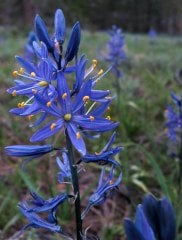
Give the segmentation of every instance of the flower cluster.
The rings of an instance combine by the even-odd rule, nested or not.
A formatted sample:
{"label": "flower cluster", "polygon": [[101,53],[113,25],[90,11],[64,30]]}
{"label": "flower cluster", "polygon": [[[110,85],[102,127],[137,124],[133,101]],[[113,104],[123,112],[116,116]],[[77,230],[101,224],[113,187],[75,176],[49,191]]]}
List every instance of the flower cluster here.
{"label": "flower cluster", "polygon": [[[10,110],[11,113],[22,117],[28,117],[31,121],[35,120],[30,127],[40,127],[30,138],[30,142],[40,142],[58,133],[66,138],[66,146],[60,146],[58,147],[51,144],[41,145],[27,145],[9,146],[5,149],[8,155],[19,157],[25,157],[24,163],[47,154],[53,151],[57,151],[56,161],[59,168],[58,177],[60,183],[70,182],[73,186],[73,194],[63,192],[52,198],[45,200],[36,193],[31,193],[32,200],[24,201],[18,205],[21,212],[28,219],[30,223],[23,228],[23,230],[28,227],[43,228],[66,235],[59,224],[56,217],[58,206],[70,198],[74,198],[75,205],[78,224],[77,238],[81,239],[82,233],[81,222],[90,208],[95,205],[103,203],[110,194],[120,183],[122,179],[121,174],[115,179],[115,172],[116,168],[120,171],[120,164],[113,157],[122,150],[122,147],[113,147],[111,146],[115,138],[115,133],[113,134],[104,148],[101,152],[93,154],[87,152],[85,141],[86,138],[94,138],[96,133],[99,137],[102,132],[106,132],[114,129],[119,124],[112,121],[107,112],[109,106],[112,100],[109,90],[96,90],[97,83],[105,74],[103,70],[97,70],[97,60],[93,60],[91,66],[87,67],[88,61],[84,55],[78,57],[78,52],[81,36],[80,25],[77,21],[71,31],[66,50],[64,50],[64,44],[66,28],[65,19],[62,11],[58,9],[55,14],[54,25],[54,34],[50,36],[45,23],[38,14],[35,19],[35,34],[31,34],[26,46],[27,53],[25,57],[15,56],[21,66],[20,69],[14,71],[15,85],[7,91],[14,96],[23,96],[23,101],[18,103],[17,107]],[[93,162],[100,165],[103,165],[97,190],[91,196],[87,207],[83,213],[79,213],[80,201],[78,184],[77,167],[80,162],[88,163]],[[120,31],[116,30],[112,37],[116,47],[113,46],[113,51],[110,55],[110,61],[116,57],[118,50],[121,46],[118,39],[123,38]],[[76,163],[73,159],[72,145],[80,156],[80,160]],[[43,212],[46,219],[39,215]],[[119,56],[124,55],[120,50]],[[33,63],[32,59],[37,59]],[[105,178],[108,170],[108,176]],[[105,165],[111,168],[108,169]]]}
{"label": "flower cluster", "polygon": [[172,206],[168,199],[165,197],[161,198],[163,199],[158,200],[152,195],[151,194],[147,194],[144,199],[142,204],[138,204],[136,215],[136,220],[134,224],[133,221],[129,219],[125,219],[125,230],[127,237],[128,240],[164,240],[175,240],[176,234],[176,223],[174,211]]}
{"label": "flower cluster", "polygon": [[122,72],[120,68],[121,67],[121,63],[126,59],[126,54],[124,50],[125,40],[124,41],[124,36],[121,29],[118,28],[114,25],[110,31],[109,32],[110,38],[108,44],[108,52],[104,59],[109,62],[112,70],[116,78],[120,78],[122,76]]}
{"label": "flower cluster", "polygon": [[153,44],[156,42],[157,34],[156,30],[153,28],[151,28],[148,32],[148,36],[150,40],[150,43]]}
{"label": "flower cluster", "polygon": [[174,103],[174,107],[173,107],[170,105],[167,106],[167,108],[165,112],[166,120],[166,124],[168,136],[170,141],[169,146],[170,155],[179,157],[179,152],[181,151],[182,137],[182,97],[180,96],[178,96],[173,93],[171,93],[171,97]]}

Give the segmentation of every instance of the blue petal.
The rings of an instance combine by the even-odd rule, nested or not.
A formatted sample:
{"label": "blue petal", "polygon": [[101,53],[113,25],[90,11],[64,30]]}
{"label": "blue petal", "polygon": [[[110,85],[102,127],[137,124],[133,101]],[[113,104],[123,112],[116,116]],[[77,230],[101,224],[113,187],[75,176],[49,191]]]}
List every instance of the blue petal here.
{"label": "blue petal", "polygon": [[38,93],[34,95],[34,97],[36,101],[39,106],[40,107],[48,113],[54,116],[60,117],[61,116],[60,111],[54,103],[53,103],[49,106],[47,106],[47,104],[49,101],[50,100],[40,94],[39,95]]}
{"label": "blue petal", "polygon": [[[61,130],[61,127],[62,129],[64,125],[64,121],[62,119],[58,119],[60,120],[50,122],[50,123],[45,126],[41,129],[34,133],[30,139],[31,142],[34,142],[41,141],[55,134],[60,130]],[[52,129],[51,130],[51,126],[54,122],[56,124],[54,128]]]}
{"label": "blue petal", "polygon": [[64,42],[65,34],[65,28],[66,30],[65,21],[64,15],[61,9],[57,9],[55,15],[54,23],[55,25],[55,37],[57,41],[61,44]]}
{"label": "blue petal", "polygon": [[108,100],[102,103],[90,112],[90,115],[97,116],[98,117],[102,117],[104,113],[105,113],[109,106],[111,102],[112,101]]}
{"label": "blue petal", "polygon": [[108,142],[105,146],[103,150],[102,151],[102,152],[106,151],[110,148],[112,144],[115,140],[116,134],[116,132],[114,132],[110,138]]}
{"label": "blue petal", "polygon": [[113,123],[113,122],[103,118],[95,118],[95,120],[93,121],[90,120],[89,116],[83,115],[85,116],[80,116],[76,115],[78,116],[73,116],[73,121],[78,124],[83,128],[89,130],[91,130],[97,132],[103,132],[111,130],[115,128],[118,124],[119,123]]}
{"label": "blue petal", "polygon": [[81,35],[80,28],[80,23],[78,22],[76,22],[72,29],[72,31],[70,37],[65,55],[65,61],[67,66],[67,63],[71,61],[77,54],[80,42]]}
{"label": "blue petal", "polygon": [[148,223],[143,211],[142,206],[143,205],[138,205],[136,215],[136,222],[135,224],[140,233],[144,236],[145,240],[155,240],[154,234],[151,227],[150,227],[149,223]]}
{"label": "blue petal", "polygon": [[167,198],[165,197],[159,201],[159,208],[158,210],[159,216],[160,234],[161,240],[175,240],[176,238],[176,222],[175,217],[174,210],[171,204]]}
{"label": "blue petal", "polygon": [[85,82],[79,91],[79,93],[78,93],[74,102],[72,105],[72,109],[73,113],[75,113],[85,104],[84,99],[83,101],[84,96],[90,96],[91,89],[92,85],[92,81],[90,80],[89,80]]}
{"label": "blue petal", "polygon": [[[38,213],[48,211],[55,208],[56,207],[66,200],[68,197],[68,195],[64,193],[62,193],[53,198],[46,200],[41,204],[43,205],[38,204],[37,206],[36,203],[34,207],[30,207],[27,211],[29,212],[33,212]],[[35,196],[37,201],[38,195],[36,194],[37,196],[34,195],[33,197]]]}
{"label": "blue petal", "polygon": [[46,44],[48,51],[52,52],[53,50],[53,45],[51,40],[50,39],[46,26],[44,22],[40,16],[38,14],[35,18],[35,31],[40,41],[44,42]]}
{"label": "blue petal", "polygon": [[47,117],[47,113],[45,112],[43,112],[39,118],[33,123],[32,127],[36,127],[42,123],[46,118]]}
{"label": "blue petal", "polygon": [[80,136],[78,139],[77,135],[78,131],[74,124],[70,123],[68,123],[67,130],[71,141],[75,148],[83,155],[87,154],[86,153],[86,147],[83,139],[81,135]]}
{"label": "blue petal", "polygon": [[86,57],[83,55],[82,55],[79,61],[80,62],[76,62],[76,81],[74,85],[73,90],[76,92],[78,92],[83,82],[85,73],[86,64],[88,60],[84,58]]}
{"label": "blue petal", "polygon": [[152,228],[157,238],[158,235],[159,237],[160,229],[160,228],[158,216],[158,202],[156,198],[151,194],[147,194],[144,198],[142,205],[143,206],[143,210],[147,219],[147,220]]}
{"label": "blue petal", "polygon": [[[127,236],[127,240],[146,240],[141,234],[138,230],[133,222],[129,219],[125,219],[124,222],[124,224],[125,232]],[[151,239],[146,239],[149,240]]]}
{"label": "blue petal", "polygon": [[32,223],[34,227],[40,228],[44,228],[54,232],[62,232],[61,226],[57,225],[50,223],[42,218],[40,217],[36,214],[32,212],[28,212],[28,207],[23,203],[19,204],[18,206],[22,214]]}
{"label": "blue petal", "polygon": [[13,156],[21,157],[30,156],[42,155],[50,152],[53,151],[53,146],[48,144],[48,145],[16,145],[9,146],[5,147],[5,150],[8,155]]}
{"label": "blue petal", "polygon": [[110,90],[103,90],[105,91],[101,90],[92,90],[91,93],[91,99],[95,101],[97,101],[106,97],[111,93]]}
{"label": "blue petal", "polygon": [[20,64],[26,71],[28,73],[35,72],[37,75],[37,71],[33,64],[30,63],[21,57],[19,56],[15,56],[17,60]]}
{"label": "blue petal", "polygon": [[[66,78],[65,78],[63,73],[62,72],[58,72],[57,81],[58,95],[61,105],[63,114],[65,114],[70,113],[71,109],[70,92],[67,82]],[[66,94],[65,98],[64,96],[63,98],[64,94]]]}

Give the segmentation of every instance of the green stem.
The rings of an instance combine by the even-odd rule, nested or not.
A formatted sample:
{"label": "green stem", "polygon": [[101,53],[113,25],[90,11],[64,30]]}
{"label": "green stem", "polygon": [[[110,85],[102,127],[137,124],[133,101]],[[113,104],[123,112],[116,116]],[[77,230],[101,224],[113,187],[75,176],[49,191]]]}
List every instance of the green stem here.
{"label": "green stem", "polygon": [[74,156],[72,147],[72,143],[71,142],[68,134],[66,130],[66,141],[68,153],[68,155],[70,166],[72,178],[73,192],[74,190],[75,200],[75,216],[76,226],[77,236],[77,240],[82,240],[82,225],[81,214],[80,197],[79,187],[78,178],[77,167],[75,164],[74,160]]}

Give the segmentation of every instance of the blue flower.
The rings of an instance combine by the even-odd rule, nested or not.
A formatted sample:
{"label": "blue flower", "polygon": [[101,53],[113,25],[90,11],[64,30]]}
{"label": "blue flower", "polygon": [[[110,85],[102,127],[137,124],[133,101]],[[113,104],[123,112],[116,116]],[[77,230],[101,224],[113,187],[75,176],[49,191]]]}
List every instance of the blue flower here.
{"label": "blue flower", "polygon": [[47,104],[51,101],[38,94],[35,94],[35,98],[37,102],[42,109],[48,113],[58,118],[58,119],[53,121],[49,123],[44,127],[36,132],[30,139],[32,142],[41,141],[48,137],[49,137],[61,130],[67,130],[69,136],[72,143],[75,147],[82,155],[86,154],[85,144],[82,137],[80,133],[79,127],[85,130],[89,130],[97,132],[102,132],[111,130],[117,126],[118,124],[111,121],[107,119],[89,115],[85,114],[80,114],[80,110],[89,99],[91,89],[92,85],[92,81],[91,80],[84,83],[82,87],[72,103],[71,98],[70,91],[63,73],[58,71],[57,82],[58,86],[58,96],[61,107],[60,109],[53,101],[51,104]]}
{"label": "blue flower", "polygon": [[28,157],[26,156],[35,157],[39,157],[43,155],[53,151],[54,149],[54,147],[53,146],[48,144],[49,145],[14,145],[5,147],[5,149],[6,153],[10,156],[21,157]]}
{"label": "blue flower", "polygon": [[115,26],[113,26],[111,31],[109,32],[110,38],[109,42],[108,43],[108,53],[105,57],[105,60],[109,62],[112,67],[112,70],[116,77],[119,78],[122,76],[122,73],[120,69],[121,63],[126,59],[126,55],[124,50],[123,48],[125,44],[124,37],[123,33],[122,35],[122,30],[118,28]]}
{"label": "blue flower", "polygon": [[63,58],[63,48],[62,46],[64,42],[66,26],[65,21],[64,15],[62,11],[63,10],[58,9],[55,14],[54,22],[55,30],[55,31],[52,37],[51,38],[49,34],[46,26],[42,18],[38,15],[36,16],[35,21],[35,31],[39,40],[45,43],[49,52],[52,53],[53,56],[57,63],[58,63],[59,69],[64,71],[68,62],[72,61],[74,57],[76,57],[78,52],[80,41],[81,35],[80,26],[79,22],[76,22],[72,29],[68,43],[66,51]]}
{"label": "blue flower", "polygon": [[23,202],[23,203],[18,204],[18,206],[21,212],[30,222],[29,224],[25,225],[21,231],[21,233],[26,229],[29,227],[38,228],[43,228],[54,232],[61,233],[62,233],[62,229],[60,225],[50,222],[49,221],[44,219],[34,212],[29,211],[29,207],[27,203]]}
{"label": "blue flower", "polygon": [[175,108],[172,108],[169,104],[167,107],[167,111],[166,109],[165,115],[167,119],[166,126],[168,130],[168,135],[171,141],[173,141],[173,142],[177,140],[177,136],[180,131],[182,131],[182,98],[181,98],[177,96],[173,93],[171,93],[171,96],[175,105]]}
{"label": "blue flower", "polygon": [[68,179],[69,182],[71,179],[71,174],[70,165],[67,153],[66,152],[62,152],[62,156],[63,160],[61,161],[59,157],[56,158],[57,165],[59,166],[60,172],[58,172],[58,180],[60,183],[64,182],[65,178]]}
{"label": "blue flower", "polygon": [[151,44],[154,44],[156,40],[157,36],[157,33],[155,29],[153,28],[151,28],[148,33],[148,35],[150,39]]}
{"label": "blue flower", "polygon": [[[11,88],[10,88],[6,91],[14,96],[19,95],[24,95],[29,98],[25,101],[18,103],[18,108],[11,109],[11,113],[18,115],[31,115],[36,113],[40,111],[40,109],[36,102],[34,100],[34,94],[37,92],[44,95],[48,95],[51,101],[57,97],[57,92],[56,94],[55,88],[52,84],[52,80],[56,79],[55,78],[55,69],[53,66],[48,60],[44,59],[40,61],[38,67],[33,66],[29,62],[18,56],[17,55],[17,59],[23,67],[18,71],[14,71],[14,76],[21,78],[21,81],[20,79],[16,79],[15,82],[15,86]],[[24,81],[22,81],[23,78]]]}
{"label": "blue flower", "polygon": [[115,134],[114,132],[106,145],[101,152],[93,154],[87,154],[81,157],[80,161],[82,161],[87,163],[91,162],[95,162],[99,164],[100,165],[104,165],[110,163],[112,164],[120,167],[121,166],[120,163],[119,163],[113,159],[113,156],[117,154],[123,149],[122,147],[118,147],[112,148],[111,147],[112,144],[115,139],[116,132]]}
{"label": "blue flower", "polygon": [[149,194],[147,194],[144,199],[142,205],[143,205],[143,209],[148,222],[152,228],[154,232],[156,238],[160,240],[175,240],[176,236],[176,223],[174,210],[171,204],[168,199],[165,196],[161,199],[157,200],[153,195]]}
{"label": "blue flower", "polygon": [[[25,226],[22,230],[24,230],[28,227],[39,228],[44,228],[50,230],[54,232],[63,233],[61,226],[58,225],[57,222],[56,212],[59,205],[68,199],[68,195],[66,193],[62,193],[53,198],[51,198],[47,200],[45,200],[36,193],[32,191],[31,195],[33,199],[31,200],[30,201],[31,205],[28,204],[28,202],[23,202],[18,204],[18,206],[23,215],[28,219],[31,223]],[[44,219],[37,214],[43,212],[47,212],[47,220]]]}
{"label": "blue flower", "polygon": [[33,159],[38,158],[42,156],[55,150],[55,148],[51,145],[16,145],[11,145],[13,146],[9,146],[5,147],[5,151],[7,155],[17,157],[29,157],[25,159],[22,164],[22,168],[24,169],[24,167],[27,163]]}
{"label": "blue flower", "polygon": [[105,167],[102,168],[102,172],[101,173],[97,190],[90,196],[89,201],[89,202],[86,208],[83,212],[82,215],[82,219],[84,218],[90,209],[92,207],[96,205],[101,205],[111,193],[113,190],[117,188],[120,183],[122,179],[122,173],[120,173],[120,174],[116,181],[114,183],[114,166],[112,165],[110,169],[110,171],[106,180],[104,180],[105,171]]}
{"label": "blue flower", "polygon": [[153,195],[149,194],[147,194],[144,199],[142,204],[138,205],[137,209],[135,225],[130,219],[125,219],[124,225],[126,234],[128,240],[156,240],[154,239],[161,240],[175,240],[176,236],[176,224],[174,211],[172,206],[168,199],[165,196],[161,199],[157,200]]}
{"label": "blue flower", "polygon": [[136,215],[136,219],[135,223],[129,219],[125,219],[124,223],[125,231],[127,236],[127,240],[155,240],[154,234],[151,227],[150,227],[149,223],[148,223],[143,210],[143,206],[142,205],[138,205]]}
{"label": "blue flower", "polygon": [[51,198],[47,200],[45,200],[38,195],[37,193],[33,192],[32,191],[31,195],[33,198],[34,199],[30,201],[33,206],[31,208],[29,205],[29,209],[26,211],[31,212],[40,213],[42,212],[51,211],[51,213],[55,212],[58,206],[62,203],[67,199],[68,199],[68,195],[66,193],[62,193],[53,198]]}

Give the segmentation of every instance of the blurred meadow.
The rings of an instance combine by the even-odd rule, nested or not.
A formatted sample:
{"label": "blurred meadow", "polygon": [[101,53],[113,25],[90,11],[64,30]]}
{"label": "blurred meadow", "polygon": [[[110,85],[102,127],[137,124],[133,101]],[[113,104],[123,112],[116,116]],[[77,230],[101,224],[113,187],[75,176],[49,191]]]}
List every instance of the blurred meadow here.
{"label": "blurred meadow", "polygon": [[[92,209],[87,218],[85,228],[89,226],[93,234],[97,233],[102,239],[111,240],[125,239],[123,224],[123,217],[133,217],[137,206],[141,201],[145,193],[149,191],[159,197],[166,195],[171,201],[175,209],[177,224],[177,240],[182,240],[182,197],[178,185],[178,162],[168,154],[168,142],[165,127],[165,113],[166,105],[171,102],[170,91],[179,92],[181,86],[177,84],[178,73],[182,68],[182,37],[175,35],[159,34],[154,44],[150,44],[150,39],[146,33],[128,33],[124,31],[125,39],[125,49],[127,58],[121,65],[123,75],[120,81],[121,90],[118,98],[114,100],[108,113],[114,121],[120,121],[120,125],[117,129],[116,145],[121,145],[125,148],[119,155],[117,160],[122,164],[123,178],[120,188],[103,206]],[[21,170],[22,159],[7,157],[3,150],[6,145],[27,144],[33,130],[28,127],[32,123],[27,119],[11,115],[8,111],[19,103],[19,97],[14,98],[5,91],[13,84],[12,71],[19,67],[14,59],[14,55],[23,55],[27,35],[28,31],[21,31],[15,27],[0,27],[0,113],[0,144],[1,148],[0,163],[1,168],[0,175],[0,239],[13,239],[13,235],[25,224],[25,220],[19,212],[16,206],[20,200],[27,197],[29,191],[38,190],[43,196],[52,195],[64,186],[56,182],[57,167],[50,154],[49,160],[45,157],[34,160],[26,166],[25,171]],[[98,59],[98,69],[108,69],[108,64],[101,58],[107,51],[108,35],[106,31],[83,30],[80,47],[79,54],[85,53],[91,64],[92,59]],[[87,193],[91,188],[96,186],[98,173],[97,168],[93,165],[87,172],[87,166],[80,183],[83,197],[83,207],[87,198]],[[65,202],[60,210],[60,222],[69,232],[74,228],[73,211]],[[42,231],[29,230],[18,239],[45,239],[49,240],[58,239],[57,234],[49,235]],[[110,71],[98,84],[99,88],[110,89],[114,97],[116,95],[115,78]],[[106,143],[104,136],[111,136],[107,134],[103,134],[96,144],[89,141],[88,150],[95,152],[99,151]],[[61,140],[61,135],[53,140],[59,144]]]}

